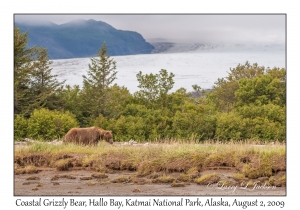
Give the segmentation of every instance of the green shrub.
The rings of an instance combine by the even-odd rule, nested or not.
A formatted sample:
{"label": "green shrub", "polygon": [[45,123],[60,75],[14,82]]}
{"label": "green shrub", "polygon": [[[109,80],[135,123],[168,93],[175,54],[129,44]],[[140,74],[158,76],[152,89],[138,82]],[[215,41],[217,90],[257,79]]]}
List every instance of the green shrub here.
{"label": "green shrub", "polygon": [[15,115],[14,122],[14,138],[15,140],[19,140],[19,139],[27,137],[28,121],[29,120],[25,119],[22,115]]}
{"label": "green shrub", "polygon": [[97,126],[106,130],[112,129],[110,127],[109,129],[110,123],[107,118],[105,118],[101,113],[98,117],[92,120],[91,121],[90,126]]}
{"label": "green shrub", "polygon": [[231,113],[224,113],[220,114],[217,118],[216,129],[216,138],[220,140],[240,140],[245,138],[245,126],[242,124],[244,123],[242,118],[233,112],[229,112]]}
{"label": "green shrub", "polygon": [[146,128],[145,124],[144,119],[140,117],[128,116],[122,116],[117,120],[115,122],[112,130],[114,131],[115,137],[117,139],[126,140],[126,141],[131,139],[138,140],[145,140],[145,132]]}
{"label": "green shrub", "polygon": [[62,137],[67,133],[70,128],[74,127],[78,127],[78,123],[76,120],[75,115],[67,111],[68,112],[51,111],[43,108],[41,109],[34,110],[33,114],[31,116],[28,121],[28,130],[27,134],[29,138],[31,138],[41,140],[49,140]]}
{"label": "green shrub", "polygon": [[228,113],[224,113],[220,114],[217,118],[216,134],[216,138],[220,140],[236,140],[257,139],[273,141],[276,140],[282,141],[286,139],[286,125],[284,120],[280,122],[276,120],[268,119],[267,116],[257,116],[253,115],[253,118],[244,118],[236,112],[232,112]]}

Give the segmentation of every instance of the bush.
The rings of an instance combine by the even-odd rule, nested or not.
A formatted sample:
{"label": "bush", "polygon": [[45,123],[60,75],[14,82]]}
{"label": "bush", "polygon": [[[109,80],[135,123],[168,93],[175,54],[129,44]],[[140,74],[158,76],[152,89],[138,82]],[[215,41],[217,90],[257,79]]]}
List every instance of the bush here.
{"label": "bush", "polygon": [[215,117],[213,115],[209,115],[205,113],[204,114],[200,113],[196,110],[186,110],[185,112],[179,111],[176,112],[173,119],[173,133],[175,138],[182,139],[188,139],[195,140],[193,139],[201,140],[210,139],[214,138],[216,123]]}
{"label": "bush", "polygon": [[68,131],[70,129],[73,127],[78,127],[78,123],[76,120],[75,115],[67,111],[68,112],[51,111],[47,109],[41,108],[43,109],[34,110],[33,114],[31,116],[28,121],[28,129],[27,133],[28,137],[35,139],[42,140],[52,140],[50,139],[60,138],[65,135]]}
{"label": "bush", "polygon": [[26,119],[21,115],[16,115],[14,121],[14,139],[17,140],[27,137],[28,122],[27,119]]}
{"label": "bush", "polygon": [[[223,140],[237,140],[256,139],[272,141],[277,140],[282,141],[286,139],[286,127],[284,119],[280,122],[276,120],[272,120],[268,119],[268,116],[263,117],[268,113],[266,109],[265,113],[261,113],[261,116],[255,116],[258,114],[250,114],[249,118],[245,118],[237,113],[233,112],[220,114],[217,119],[216,135],[216,139]],[[279,117],[284,118],[284,115]]]}
{"label": "bush", "polygon": [[96,118],[91,120],[90,126],[96,126],[103,129],[107,130],[111,129],[109,128],[110,124],[109,120],[106,118],[101,114]]}
{"label": "bush", "polygon": [[233,112],[229,112],[231,113],[224,113],[220,114],[217,118],[216,133],[216,139],[221,140],[238,140],[245,139],[245,135],[246,131],[245,130],[245,126],[242,124],[244,123],[242,118]]}
{"label": "bush", "polygon": [[[146,126],[144,122],[143,118],[139,117],[129,116],[121,116],[120,118],[112,123],[114,125],[112,129],[115,135],[114,135],[116,139],[126,140],[126,141],[131,139],[138,140],[142,140],[140,141],[146,140],[145,135]],[[112,119],[111,122],[113,122]]]}

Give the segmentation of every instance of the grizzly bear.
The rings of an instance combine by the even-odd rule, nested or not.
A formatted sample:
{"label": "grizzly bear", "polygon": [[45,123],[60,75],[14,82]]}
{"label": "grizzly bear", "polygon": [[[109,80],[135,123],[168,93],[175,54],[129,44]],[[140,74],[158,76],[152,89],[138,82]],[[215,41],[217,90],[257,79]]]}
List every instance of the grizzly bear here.
{"label": "grizzly bear", "polygon": [[101,128],[99,128],[95,126],[91,127],[85,128],[73,128],[68,131],[64,138],[64,143],[72,143],[84,145],[97,145],[98,141],[101,139],[103,139],[111,144],[113,143],[113,136],[112,131],[108,131]]}

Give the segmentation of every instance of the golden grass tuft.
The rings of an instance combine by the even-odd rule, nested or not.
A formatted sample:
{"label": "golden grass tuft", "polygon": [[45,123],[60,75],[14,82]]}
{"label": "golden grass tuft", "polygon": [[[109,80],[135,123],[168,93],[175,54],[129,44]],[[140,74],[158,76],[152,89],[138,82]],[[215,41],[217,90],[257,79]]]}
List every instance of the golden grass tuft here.
{"label": "golden grass tuft", "polygon": [[134,176],[130,176],[129,181],[129,182],[134,183],[139,185],[143,185],[150,182],[149,181],[148,179],[141,178]]}
{"label": "golden grass tuft", "polygon": [[220,176],[216,173],[212,173],[214,174],[209,174],[201,176],[202,177],[197,178],[194,180],[196,184],[197,183],[199,185],[205,185],[209,184],[216,183],[220,180]]}
{"label": "golden grass tuft", "polygon": [[77,178],[71,175],[54,175],[51,179],[51,181],[57,180],[61,178],[74,179],[75,179]]}
{"label": "golden grass tuft", "polygon": [[73,165],[70,158],[66,158],[68,159],[61,159],[57,161],[56,160],[55,166],[58,171],[65,171],[69,170],[70,167],[73,167]]}
{"label": "golden grass tuft", "polygon": [[185,185],[185,183],[183,182],[177,182],[173,181],[173,184],[172,182],[171,187],[184,187]]}
{"label": "golden grass tuft", "polygon": [[180,182],[190,182],[191,180],[191,175],[187,174],[183,174],[183,173],[179,175],[176,180]]}
{"label": "golden grass tuft", "polygon": [[259,164],[245,164],[242,170],[242,173],[246,175],[245,176],[251,179],[256,179],[260,177],[263,177],[268,176],[268,177],[272,175],[272,168],[268,165],[261,163]]}
{"label": "golden grass tuft", "polygon": [[163,159],[160,159],[157,158],[153,159],[148,159],[144,161],[141,162],[139,166],[137,171],[139,176],[145,176],[149,175],[154,172],[158,172],[163,170],[165,168],[164,164]]}
{"label": "golden grass tuft", "polygon": [[125,183],[129,181],[129,180],[126,176],[122,175],[123,176],[120,176],[114,179],[110,180],[111,183]]}
{"label": "golden grass tuft", "polygon": [[157,179],[152,180],[152,183],[171,183],[176,180],[175,179],[175,178],[171,176],[168,176],[164,175],[162,176],[155,178]]}
{"label": "golden grass tuft", "polygon": [[21,174],[33,174],[38,173],[42,170],[36,169],[38,168],[32,165],[28,165],[24,167],[20,167],[19,165],[15,164],[14,171],[14,172],[16,175]]}
{"label": "golden grass tuft", "polygon": [[198,170],[197,167],[194,167],[190,168],[187,172],[187,173],[191,179],[193,179],[199,177],[199,175],[200,175]]}
{"label": "golden grass tuft", "polygon": [[157,173],[155,172],[153,173],[148,176],[148,178],[153,179],[155,179],[159,177],[160,175]]}
{"label": "golden grass tuft", "polygon": [[234,174],[232,178],[236,181],[240,183],[241,183],[247,180],[247,179],[243,173],[237,173],[235,174]]}
{"label": "golden grass tuft", "polygon": [[87,183],[88,186],[92,186],[96,185],[96,182],[92,181],[91,181]]}

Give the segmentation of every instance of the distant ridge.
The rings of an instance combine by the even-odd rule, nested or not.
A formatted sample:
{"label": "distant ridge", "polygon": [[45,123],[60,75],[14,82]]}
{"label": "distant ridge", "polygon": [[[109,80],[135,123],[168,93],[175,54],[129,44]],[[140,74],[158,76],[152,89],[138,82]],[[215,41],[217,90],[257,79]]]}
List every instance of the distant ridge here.
{"label": "distant ridge", "polygon": [[112,56],[121,55],[146,54],[153,52],[154,47],[143,38],[142,35],[134,31],[118,30],[106,23],[101,21],[79,19],[60,25],[49,22],[48,23],[35,25],[22,23],[14,23],[23,33],[27,31],[29,40],[28,47],[37,46],[41,46],[48,49],[49,59],[57,59],[78,58],[95,56],[104,42],[106,42],[108,54]]}

